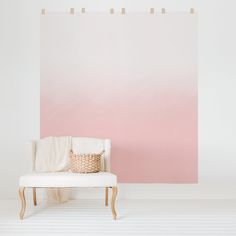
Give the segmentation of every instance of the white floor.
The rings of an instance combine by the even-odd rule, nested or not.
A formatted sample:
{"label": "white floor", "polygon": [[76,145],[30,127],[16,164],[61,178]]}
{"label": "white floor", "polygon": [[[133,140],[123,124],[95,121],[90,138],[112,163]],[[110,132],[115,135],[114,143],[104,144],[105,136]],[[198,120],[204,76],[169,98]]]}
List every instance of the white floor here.
{"label": "white floor", "polygon": [[31,202],[27,209],[25,218],[22,222],[18,218],[19,202],[15,200],[8,200],[6,201],[0,201],[0,236],[17,235],[28,236],[49,235],[66,236],[75,235],[79,236],[84,235],[146,235],[170,235],[175,236],[194,235],[215,236],[220,235],[225,236],[232,235],[236,236],[236,200],[119,200],[117,205],[118,219],[113,222],[110,207],[105,207],[103,200],[73,200],[63,204],[57,205],[46,206],[42,203],[34,208]]}

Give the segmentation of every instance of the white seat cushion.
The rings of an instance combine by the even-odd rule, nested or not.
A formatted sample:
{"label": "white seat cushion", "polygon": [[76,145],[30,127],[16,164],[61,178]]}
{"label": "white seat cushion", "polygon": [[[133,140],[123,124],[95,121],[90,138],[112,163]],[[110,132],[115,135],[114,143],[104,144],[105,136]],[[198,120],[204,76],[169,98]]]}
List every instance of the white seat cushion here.
{"label": "white seat cushion", "polygon": [[83,174],[78,173],[66,172],[51,172],[43,173],[34,172],[27,174],[20,177],[19,183],[20,187],[109,187],[116,186],[117,184],[117,176],[109,172],[103,172]]}

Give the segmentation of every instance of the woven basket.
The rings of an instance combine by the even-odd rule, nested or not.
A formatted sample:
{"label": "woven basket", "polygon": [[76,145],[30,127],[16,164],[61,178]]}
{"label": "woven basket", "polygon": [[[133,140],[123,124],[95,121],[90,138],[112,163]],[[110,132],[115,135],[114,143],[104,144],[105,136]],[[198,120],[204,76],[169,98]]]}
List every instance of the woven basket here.
{"label": "woven basket", "polygon": [[104,152],[104,151],[98,154],[93,153],[89,154],[74,154],[72,150],[70,152],[70,170],[75,173],[95,173],[101,171],[101,166],[102,156]]}

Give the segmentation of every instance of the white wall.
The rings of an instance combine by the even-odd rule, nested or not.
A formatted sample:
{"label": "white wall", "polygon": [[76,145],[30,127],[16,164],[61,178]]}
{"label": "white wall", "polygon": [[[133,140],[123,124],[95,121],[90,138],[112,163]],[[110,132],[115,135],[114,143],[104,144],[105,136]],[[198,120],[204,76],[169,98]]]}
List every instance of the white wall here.
{"label": "white wall", "polygon": [[[127,11],[145,11],[152,7],[160,8],[165,7],[167,11],[184,11],[192,7],[197,9],[199,16],[199,183],[192,185],[153,184],[147,185],[131,184],[120,184],[119,196],[127,198],[137,197],[158,198],[236,198],[236,192],[236,94],[236,30],[235,26],[236,18],[236,1],[232,0],[142,0],[130,0],[122,1],[102,0],[98,1],[86,0],[63,0],[59,1],[55,0],[0,0],[0,140],[0,198],[17,197],[18,177],[29,169],[28,141],[39,137],[39,116],[40,56],[40,9],[45,8],[49,11],[65,11],[72,7],[79,9],[84,6],[87,11],[106,11],[110,8],[119,9],[126,6]],[[81,190],[73,196],[86,197],[102,196],[102,191],[87,190]]]}

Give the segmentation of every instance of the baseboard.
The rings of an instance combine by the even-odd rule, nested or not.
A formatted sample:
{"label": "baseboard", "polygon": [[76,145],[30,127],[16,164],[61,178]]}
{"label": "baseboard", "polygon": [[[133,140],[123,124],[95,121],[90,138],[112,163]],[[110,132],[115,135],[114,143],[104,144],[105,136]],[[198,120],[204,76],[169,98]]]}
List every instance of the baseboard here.
{"label": "baseboard", "polygon": [[[223,184],[220,185],[208,184],[148,184],[118,184],[118,199],[236,199],[236,190],[235,186]],[[74,188],[70,190],[70,199],[104,199],[105,195],[105,188]],[[16,189],[12,194],[5,195],[0,197],[0,199],[14,199],[18,198]],[[38,199],[45,199],[45,192],[43,188],[41,189],[37,189],[37,193]],[[32,189],[28,188],[30,189],[26,189],[26,194],[27,199],[32,200]],[[109,196],[111,196],[111,189],[109,192]]]}
{"label": "baseboard", "polygon": [[[223,186],[205,185],[205,186],[197,184],[137,184],[118,184],[118,198],[123,199],[236,199],[236,190],[233,191],[232,186],[228,186],[224,185]],[[93,188],[87,189],[82,188],[80,189],[71,189],[71,199],[85,199],[104,198],[105,190],[100,188]],[[111,196],[111,190],[110,193]]]}

